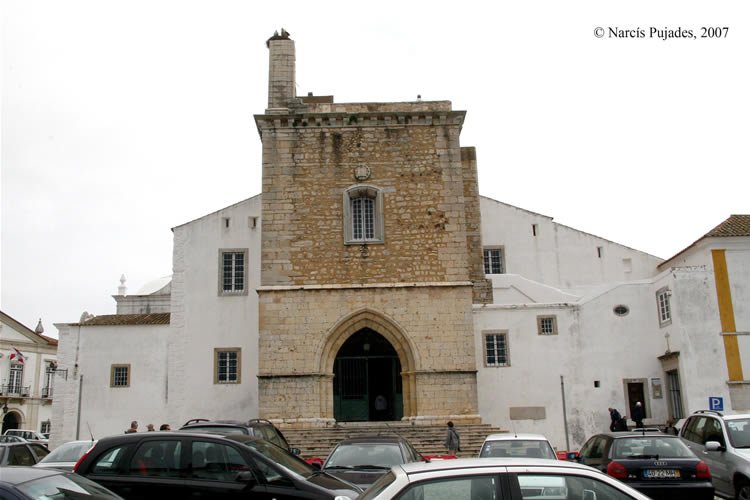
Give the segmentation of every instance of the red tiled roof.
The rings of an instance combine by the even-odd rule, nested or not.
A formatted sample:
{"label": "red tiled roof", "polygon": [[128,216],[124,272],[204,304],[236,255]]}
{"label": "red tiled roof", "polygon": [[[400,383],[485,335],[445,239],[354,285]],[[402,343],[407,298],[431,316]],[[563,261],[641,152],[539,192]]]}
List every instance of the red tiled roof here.
{"label": "red tiled roof", "polygon": [[114,326],[137,325],[168,325],[170,322],[170,313],[155,313],[151,314],[130,314],[106,315],[96,316],[84,322],[79,324],[79,326]]}
{"label": "red tiled roof", "polygon": [[750,236],[750,215],[742,214],[744,215],[732,215],[693,243],[673,256],[660,263],[657,268],[664,268],[674,259],[691,248],[704,239],[715,237],[743,237]]}
{"label": "red tiled roof", "polygon": [[707,233],[704,237],[727,237],[750,236],[750,215],[731,215],[730,217]]}

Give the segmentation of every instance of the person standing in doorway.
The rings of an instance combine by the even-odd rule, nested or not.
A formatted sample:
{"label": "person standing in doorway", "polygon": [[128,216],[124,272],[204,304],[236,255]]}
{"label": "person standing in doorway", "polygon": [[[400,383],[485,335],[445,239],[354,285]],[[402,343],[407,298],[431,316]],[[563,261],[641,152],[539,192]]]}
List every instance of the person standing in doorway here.
{"label": "person standing in doorway", "polygon": [[632,417],[635,423],[635,428],[643,428],[644,426],[643,424],[644,412],[641,401],[637,401],[635,405],[633,412]]}
{"label": "person standing in doorway", "polygon": [[448,451],[448,455],[455,455],[461,451],[460,446],[460,438],[459,434],[455,428],[452,421],[447,421],[447,432],[445,441],[445,445]]}

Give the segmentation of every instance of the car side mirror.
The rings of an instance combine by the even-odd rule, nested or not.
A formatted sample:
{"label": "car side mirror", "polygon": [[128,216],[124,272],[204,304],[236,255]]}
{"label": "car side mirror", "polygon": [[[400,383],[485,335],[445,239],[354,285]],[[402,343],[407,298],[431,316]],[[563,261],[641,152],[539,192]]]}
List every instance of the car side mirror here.
{"label": "car side mirror", "polygon": [[234,479],[239,482],[243,482],[251,485],[257,482],[255,475],[250,471],[240,471]]}
{"label": "car side mirror", "polygon": [[717,441],[707,441],[704,446],[705,451],[721,451],[725,448]]}
{"label": "car side mirror", "polygon": [[298,448],[290,448],[289,452],[296,456],[298,456],[301,454],[301,450]]}

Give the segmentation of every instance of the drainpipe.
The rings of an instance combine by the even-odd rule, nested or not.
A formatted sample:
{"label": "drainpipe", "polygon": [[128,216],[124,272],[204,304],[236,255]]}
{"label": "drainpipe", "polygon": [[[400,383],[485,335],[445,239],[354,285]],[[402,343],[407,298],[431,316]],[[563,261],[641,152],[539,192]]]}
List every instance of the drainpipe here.
{"label": "drainpipe", "polygon": [[566,445],[566,452],[570,451],[569,438],[566,405],[565,394],[564,377],[560,376],[562,401],[562,403],[564,428]]}

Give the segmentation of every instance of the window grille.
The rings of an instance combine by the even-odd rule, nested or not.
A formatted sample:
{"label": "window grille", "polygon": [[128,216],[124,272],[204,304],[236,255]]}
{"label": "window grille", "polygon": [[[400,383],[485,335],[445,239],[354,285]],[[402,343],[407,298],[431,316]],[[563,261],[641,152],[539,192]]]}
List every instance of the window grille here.
{"label": "window grille", "polygon": [[509,366],[509,357],[507,341],[507,334],[503,333],[485,334],[485,360],[487,366]]}
{"label": "window grille", "polygon": [[216,364],[215,383],[225,384],[226,383],[236,383],[240,382],[239,358],[240,350],[238,349],[224,350],[216,349]]}
{"label": "window grille", "polygon": [[485,274],[505,274],[504,259],[504,251],[500,248],[493,248],[491,249],[484,249],[484,270]]}

